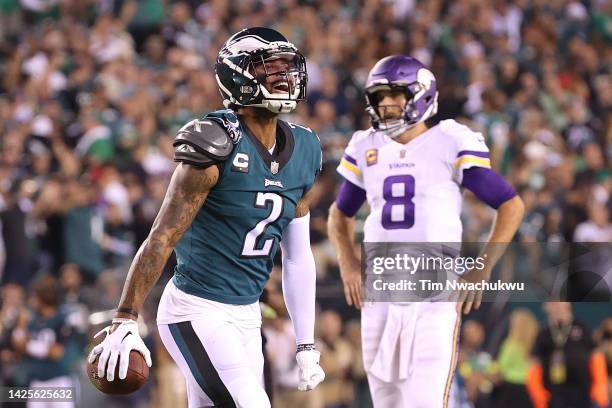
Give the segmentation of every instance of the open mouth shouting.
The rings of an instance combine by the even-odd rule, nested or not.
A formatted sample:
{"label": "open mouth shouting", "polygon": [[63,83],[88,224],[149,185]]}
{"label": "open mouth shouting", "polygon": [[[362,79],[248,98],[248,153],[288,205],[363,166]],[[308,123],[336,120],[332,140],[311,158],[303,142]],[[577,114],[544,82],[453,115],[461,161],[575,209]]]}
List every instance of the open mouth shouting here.
{"label": "open mouth shouting", "polygon": [[272,83],[272,88],[275,92],[282,93],[289,93],[289,84],[287,80],[280,80]]}

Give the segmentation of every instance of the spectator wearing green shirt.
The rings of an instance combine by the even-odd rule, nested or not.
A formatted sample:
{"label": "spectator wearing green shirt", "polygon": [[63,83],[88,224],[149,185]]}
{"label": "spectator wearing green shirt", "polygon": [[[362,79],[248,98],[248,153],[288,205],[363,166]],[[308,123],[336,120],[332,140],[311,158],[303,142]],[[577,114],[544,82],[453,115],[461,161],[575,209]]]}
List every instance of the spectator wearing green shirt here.
{"label": "spectator wearing green shirt", "polygon": [[500,381],[495,388],[492,398],[492,405],[499,408],[508,407],[532,407],[531,401],[525,386],[530,365],[530,353],[538,333],[538,322],[531,312],[526,309],[517,309],[511,314],[509,332],[502,344],[497,357],[497,371]]}

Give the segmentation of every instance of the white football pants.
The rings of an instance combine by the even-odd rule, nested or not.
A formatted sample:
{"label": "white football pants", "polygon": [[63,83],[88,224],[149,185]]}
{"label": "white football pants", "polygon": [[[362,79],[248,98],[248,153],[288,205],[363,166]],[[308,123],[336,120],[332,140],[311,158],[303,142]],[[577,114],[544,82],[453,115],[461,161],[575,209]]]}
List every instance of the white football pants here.
{"label": "white football pants", "polygon": [[261,313],[258,303],[247,305],[229,305],[200,298],[180,291],[170,280],[161,298],[157,318],[159,332],[162,342],[182,372],[187,382],[188,408],[216,407],[223,408],[270,408],[270,402],[264,388],[263,373],[264,360],[262,348],[261,325]]}
{"label": "white football pants", "polygon": [[460,324],[460,317],[453,302],[377,303],[366,302],[362,311],[362,335],[364,363],[373,400],[374,408],[446,408],[456,363],[458,333]]}

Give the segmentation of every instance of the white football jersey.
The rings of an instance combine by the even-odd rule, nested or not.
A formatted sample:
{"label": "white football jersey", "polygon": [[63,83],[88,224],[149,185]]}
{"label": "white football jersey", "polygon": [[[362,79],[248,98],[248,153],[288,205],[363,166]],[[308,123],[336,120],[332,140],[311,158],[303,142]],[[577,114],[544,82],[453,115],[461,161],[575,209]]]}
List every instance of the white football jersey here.
{"label": "white football jersey", "polygon": [[461,212],[461,193],[460,188],[464,169],[476,166],[490,168],[489,152],[482,135],[453,120],[445,120],[405,144],[401,144],[381,132],[371,129],[357,132],[352,136],[337,171],[349,181],[365,190],[371,211],[365,223],[364,242],[461,242],[462,235]]}

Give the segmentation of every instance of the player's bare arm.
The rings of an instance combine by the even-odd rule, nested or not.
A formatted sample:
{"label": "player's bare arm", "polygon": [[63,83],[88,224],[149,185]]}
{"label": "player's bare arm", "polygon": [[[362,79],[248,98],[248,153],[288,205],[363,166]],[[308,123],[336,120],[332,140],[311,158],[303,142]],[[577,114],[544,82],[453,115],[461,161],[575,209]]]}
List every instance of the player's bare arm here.
{"label": "player's bare arm", "polygon": [[330,206],[329,212],[328,225],[328,236],[337,253],[338,259],[345,296],[348,305],[353,305],[359,309],[362,305],[362,280],[360,266],[360,262],[354,250],[354,236],[355,222],[354,217],[349,217],[337,208],[336,202]]}
{"label": "player's bare arm", "polygon": [[[204,202],[210,189],[217,183],[219,176],[218,167],[213,165],[203,169],[184,163],[180,163],[173,174],[164,200],[147,239],[143,242],[132,263],[125,283],[119,305],[119,309],[139,310],[149,292],[161,275],[164,266],[174,247],[191,223],[197,212]],[[117,312],[117,317],[134,317],[128,313]]]}
{"label": "player's bare arm", "polygon": [[505,247],[504,245],[491,245],[499,243],[506,244],[512,240],[522,220],[524,213],[524,204],[518,195],[503,203],[498,209],[491,231],[487,246],[485,248],[488,258],[484,265],[489,265],[494,266],[503,254]]}
{"label": "player's bare arm", "polygon": [[175,245],[189,226],[205,200],[209,191],[217,183],[219,176],[218,168],[213,165],[204,169],[181,162],[174,172],[161,207],[148,237],[142,244],[131,265],[123,290],[118,310],[116,317],[111,324],[96,335],[106,334],[104,340],[91,351],[88,360],[92,364],[98,356],[98,377],[105,377],[109,382],[114,380],[115,368],[119,362],[119,378],[124,379],[127,374],[130,350],[141,352],[148,366],[152,365],[150,353],[139,335],[135,318],[147,295],[159,278],[166,262]]}
{"label": "player's bare arm", "polygon": [[310,206],[312,202],[313,199],[313,195],[312,190],[309,190],[299,201],[296,206],[295,211],[295,218],[300,218],[306,216],[309,212]]}
{"label": "player's bare arm", "polygon": [[[481,253],[486,255],[483,269],[473,269],[466,277],[467,280],[475,282],[489,279],[492,270],[505,251],[507,244],[511,241],[519,227],[524,214],[524,205],[520,197],[517,195],[501,204],[497,210],[496,216],[492,226],[489,238]],[[474,308],[479,308],[482,298],[482,292],[472,292],[465,295],[465,300],[461,305],[464,315],[468,313]]]}

